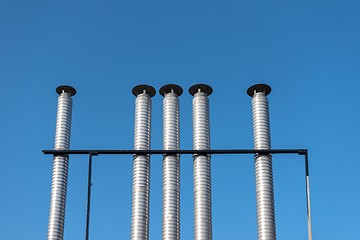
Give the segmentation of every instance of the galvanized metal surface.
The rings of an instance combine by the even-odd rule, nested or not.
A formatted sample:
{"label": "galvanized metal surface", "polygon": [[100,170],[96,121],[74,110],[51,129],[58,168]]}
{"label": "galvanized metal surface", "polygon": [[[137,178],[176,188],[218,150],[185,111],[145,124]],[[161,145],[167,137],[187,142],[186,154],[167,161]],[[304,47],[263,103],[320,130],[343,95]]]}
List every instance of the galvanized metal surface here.
{"label": "galvanized metal surface", "polygon": [[[272,169],[272,159],[271,155],[260,155],[256,154],[255,159],[256,192],[257,219],[258,237],[259,240],[276,240],[275,214],[274,203],[273,176]],[[268,101],[264,92],[256,92],[252,99],[252,105],[254,140],[254,149],[271,149],[270,130]]]}
{"label": "galvanized metal surface", "polygon": [[[147,240],[149,235],[149,203],[150,181],[150,155],[135,155],[133,161],[133,172],[132,203],[132,211],[131,234],[131,240]],[[143,150],[150,149],[150,139],[151,117],[151,99],[149,95],[145,93],[137,95],[135,106],[135,124],[134,149],[139,150]]]}
{"label": "galvanized metal surface", "polygon": [[[258,240],[276,239],[273,180],[271,155],[255,154],[256,189],[257,199]],[[194,239],[212,239],[211,198],[211,166],[210,155],[200,154],[194,156],[194,220],[195,224]],[[163,160],[163,239],[180,239],[180,191],[179,154],[170,153]],[[150,159],[148,154],[134,155],[132,220],[131,239],[148,239],[149,213],[149,193]],[[48,239],[63,239],[67,183],[68,155],[56,155],[54,159],[48,233]],[[264,92],[255,92],[252,100],[254,139],[254,150],[271,150],[269,115],[267,98]],[[195,150],[203,150],[210,149],[209,106],[207,95],[200,91],[194,95],[193,104],[193,145]],[[148,94],[144,93],[138,95],[136,100],[135,121],[135,133],[134,150],[150,150],[151,100]],[[164,99],[164,139],[163,146],[164,150],[179,150],[179,107],[177,95],[173,93],[167,93]],[[64,91],[59,95],[55,142],[55,150],[69,150],[72,106],[71,94]],[[309,184],[308,175],[306,179],[308,212],[309,239],[312,239]],[[302,150],[297,150],[303,155]]]}
{"label": "galvanized metal surface", "polygon": [[[50,207],[48,225],[48,229],[47,240],[59,240],[63,239],[65,215],[66,200],[68,173],[68,155],[59,155],[54,157],[53,163]],[[70,143],[71,120],[72,114],[72,101],[70,93],[64,91],[59,95],[58,101],[55,141],[55,150],[68,150]]]}
{"label": "galvanized metal surface", "polygon": [[[211,188],[211,166],[210,155],[194,155],[193,163],[194,173],[194,240],[208,240],[212,239],[212,221]],[[210,133],[209,110],[209,103],[207,95],[203,92],[199,92],[194,95],[192,104],[193,108],[193,148],[197,150],[210,149]]]}
{"label": "galvanized metal surface", "polygon": [[[165,155],[163,159],[163,167],[162,172],[163,176],[162,181],[162,239],[167,240],[176,240],[180,239],[180,158],[177,153],[176,155]],[[180,148],[179,129],[179,104],[178,95],[175,93],[167,93],[164,98],[163,103],[163,149],[168,150],[177,150]]]}

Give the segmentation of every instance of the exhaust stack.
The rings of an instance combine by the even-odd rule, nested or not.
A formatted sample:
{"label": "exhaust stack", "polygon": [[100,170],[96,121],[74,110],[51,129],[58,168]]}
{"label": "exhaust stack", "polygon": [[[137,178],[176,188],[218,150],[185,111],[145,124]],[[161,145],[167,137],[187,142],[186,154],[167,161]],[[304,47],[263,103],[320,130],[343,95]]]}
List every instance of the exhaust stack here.
{"label": "exhaust stack", "polygon": [[[193,157],[194,181],[194,240],[212,240],[212,230],[211,181],[211,164],[210,155],[205,155],[195,154]],[[203,84],[199,84],[192,86],[189,90],[189,92],[193,97],[192,105],[193,109],[193,150],[205,150],[210,149],[210,133],[209,110],[209,102],[208,97],[213,91],[210,86]]]}
{"label": "exhaust stack", "polygon": [[[258,238],[260,240],[276,240],[275,212],[274,203],[273,173],[272,170],[272,156],[269,154],[256,154],[255,159],[256,194],[257,218]],[[254,149],[264,149],[266,150],[271,149],[270,130],[269,112],[267,95],[271,92],[270,86],[263,84],[258,84],[251,87],[247,90],[248,95],[252,97],[253,130],[254,140]]]}
{"label": "exhaust stack", "polygon": [[[68,171],[68,155],[59,155],[54,157],[53,161],[51,194],[47,238],[49,240],[62,240],[63,238],[65,215],[67,189]],[[71,123],[72,113],[72,96],[76,95],[76,90],[70,86],[60,86],[55,90],[59,94],[58,101],[56,124],[55,143],[54,150],[69,150],[70,142]]]}
{"label": "exhaust stack", "polygon": [[[133,171],[132,204],[131,240],[147,240],[149,235],[149,205],[150,183],[150,155],[134,155],[133,160]],[[151,98],[157,93],[153,87],[146,85],[139,85],[133,88],[132,93],[136,96],[135,107],[135,119],[134,142],[134,150],[149,150],[150,148],[151,113]]]}
{"label": "exhaust stack", "polygon": [[[162,240],[180,240],[180,157],[177,153],[176,155],[165,155],[163,159],[162,202]],[[160,94],[164,96],[163,103],[163,150],[180,150],[179,111],[179,101],[178,97],[182,94],[183,90],[180,86],[172,84],[163,86],[160,90]]]}

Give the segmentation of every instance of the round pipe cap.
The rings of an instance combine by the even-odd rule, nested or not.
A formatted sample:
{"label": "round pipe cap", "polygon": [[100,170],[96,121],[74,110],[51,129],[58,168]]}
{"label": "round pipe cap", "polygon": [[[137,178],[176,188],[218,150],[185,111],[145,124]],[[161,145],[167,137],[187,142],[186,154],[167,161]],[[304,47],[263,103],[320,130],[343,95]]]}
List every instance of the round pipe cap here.
{"label": "round pipe cap", "polygon": [[176,96],[181,96],[183,92],[183,89],[179,86],[175,84],[167,84],[160,88],[159,93],[163,96],[164,96],[168,93],[172,93],[170,92],[172,91],[178,95]]}
{"label": "round pipe cap", "polygon": [[208,96],[212,94],[213,90],[209,85],[203,84],[196,84],[189,88],[189,93],[193,96],[197,93],[200,88],[200,91],[206,93],[207,95]]}
{"label": "round pipe cap", "polygon": [[156,90],[151,86],[143,84],[141,85],[139,85],[135,86],[132,90],[132,94],[133,92],[134,96],[138,96],[140,94],[144,93],[145,90],[145,93],[149,95],[151,97],[152,97],[156,94]]}
{"label": "round pipe cap", "polygon": [[254,93],[257,92],[264,92],[266,96],[270,94],[271,90],[271,87],[269,85],[265,84],[257,84],[255,85],[254,85],[248,88],[247,93],[250,97],[253,97]]}
{"label": "round pipe cap", "polygon": [[72,87],[67,85],[60,85],[62,86],[58,86],[56,89],[56,91],[59,95],[64,91],[71,94],[71,96],[74,96],[76,93],[77,92],[75,88]]}

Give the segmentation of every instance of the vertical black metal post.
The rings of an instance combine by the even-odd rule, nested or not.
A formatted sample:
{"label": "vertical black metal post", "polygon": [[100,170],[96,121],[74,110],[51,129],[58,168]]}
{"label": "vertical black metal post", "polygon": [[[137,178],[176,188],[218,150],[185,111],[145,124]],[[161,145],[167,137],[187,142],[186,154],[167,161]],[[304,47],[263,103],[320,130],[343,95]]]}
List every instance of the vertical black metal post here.
{"label": "vertical black metal post", "polygon": [[90,214],[90,210],[91,196],[91,192],[92,180],[91,182],[92,176],[92,158],[93,154],[91,153],[89,153],[89,157],[88,174],[88,184],[87,201],[87,207],[86,224],[86,233],[85,240],[89,240],[89,230]]}
{"label": "vertical black metal post", "polygon": [[306,151],[305,156],[305,166],[306,184],[306,191],[307,209],[307,213],[308,231],[308,239],[311,240],[312,240],[312,231],[311,214],[310,197],[310,189],[309,176],[308,155],[308,151]]}

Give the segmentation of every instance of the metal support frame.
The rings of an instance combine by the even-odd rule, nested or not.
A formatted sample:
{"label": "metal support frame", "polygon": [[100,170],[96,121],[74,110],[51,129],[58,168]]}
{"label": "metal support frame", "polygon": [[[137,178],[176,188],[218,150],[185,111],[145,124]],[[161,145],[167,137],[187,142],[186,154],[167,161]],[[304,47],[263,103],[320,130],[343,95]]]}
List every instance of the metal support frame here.
{"label": "metal support frame", "polygon": [[308,149],[275,149],[267,150],[257,149],[259,150],[251,149],[225,149],[217,150],[211,149],[207,150],[42,150],[43,154],[50,155],[61,155],[68,154],[70,155],[75,154],[86,155],[91,154],[96,155],[105,154],[109,155],[113,155],[121,154],[119,155],[130,154],[137,154],[141,155],[148,154],[152,155],[157,154],[161,154],[165,155],[172,154],[216,154],[289,154],[308,155]]}
{"label": "metal support frame", "polygon": [[89,233],[90,215],[91,197],[92,178],[92,156],[97,155],[98,154],[89,153],[88,170],[88,183],[87,190],[88,188],[87,197],[87,206],[86,223],[86,233],[85,240],[89,240]]}
{"label": "metal support frame", "polygon": [[258,155],[267,154],[296,154],[304,156],[305,164],[305,181],[307,208],[308,240],[312,240],[311,208],[310,203],[310,191],[309,156],[307,149],[273,149],[267,150],[245,149],[223,149],[219,150],[42,150],[43,154],[48,155],[73,155],[71,154],[80,155],[89,155],[88,180],[87,207],[86,226],[86,235],[85,239],[89,240],[90,209],[91,192],[92,180],[92,156],[103,155],[108,155],[141,154],[148,154],[152,155],[157,154],[165,155],[178,154],[195,154],[202,155],[225,154],[260,154]]}

